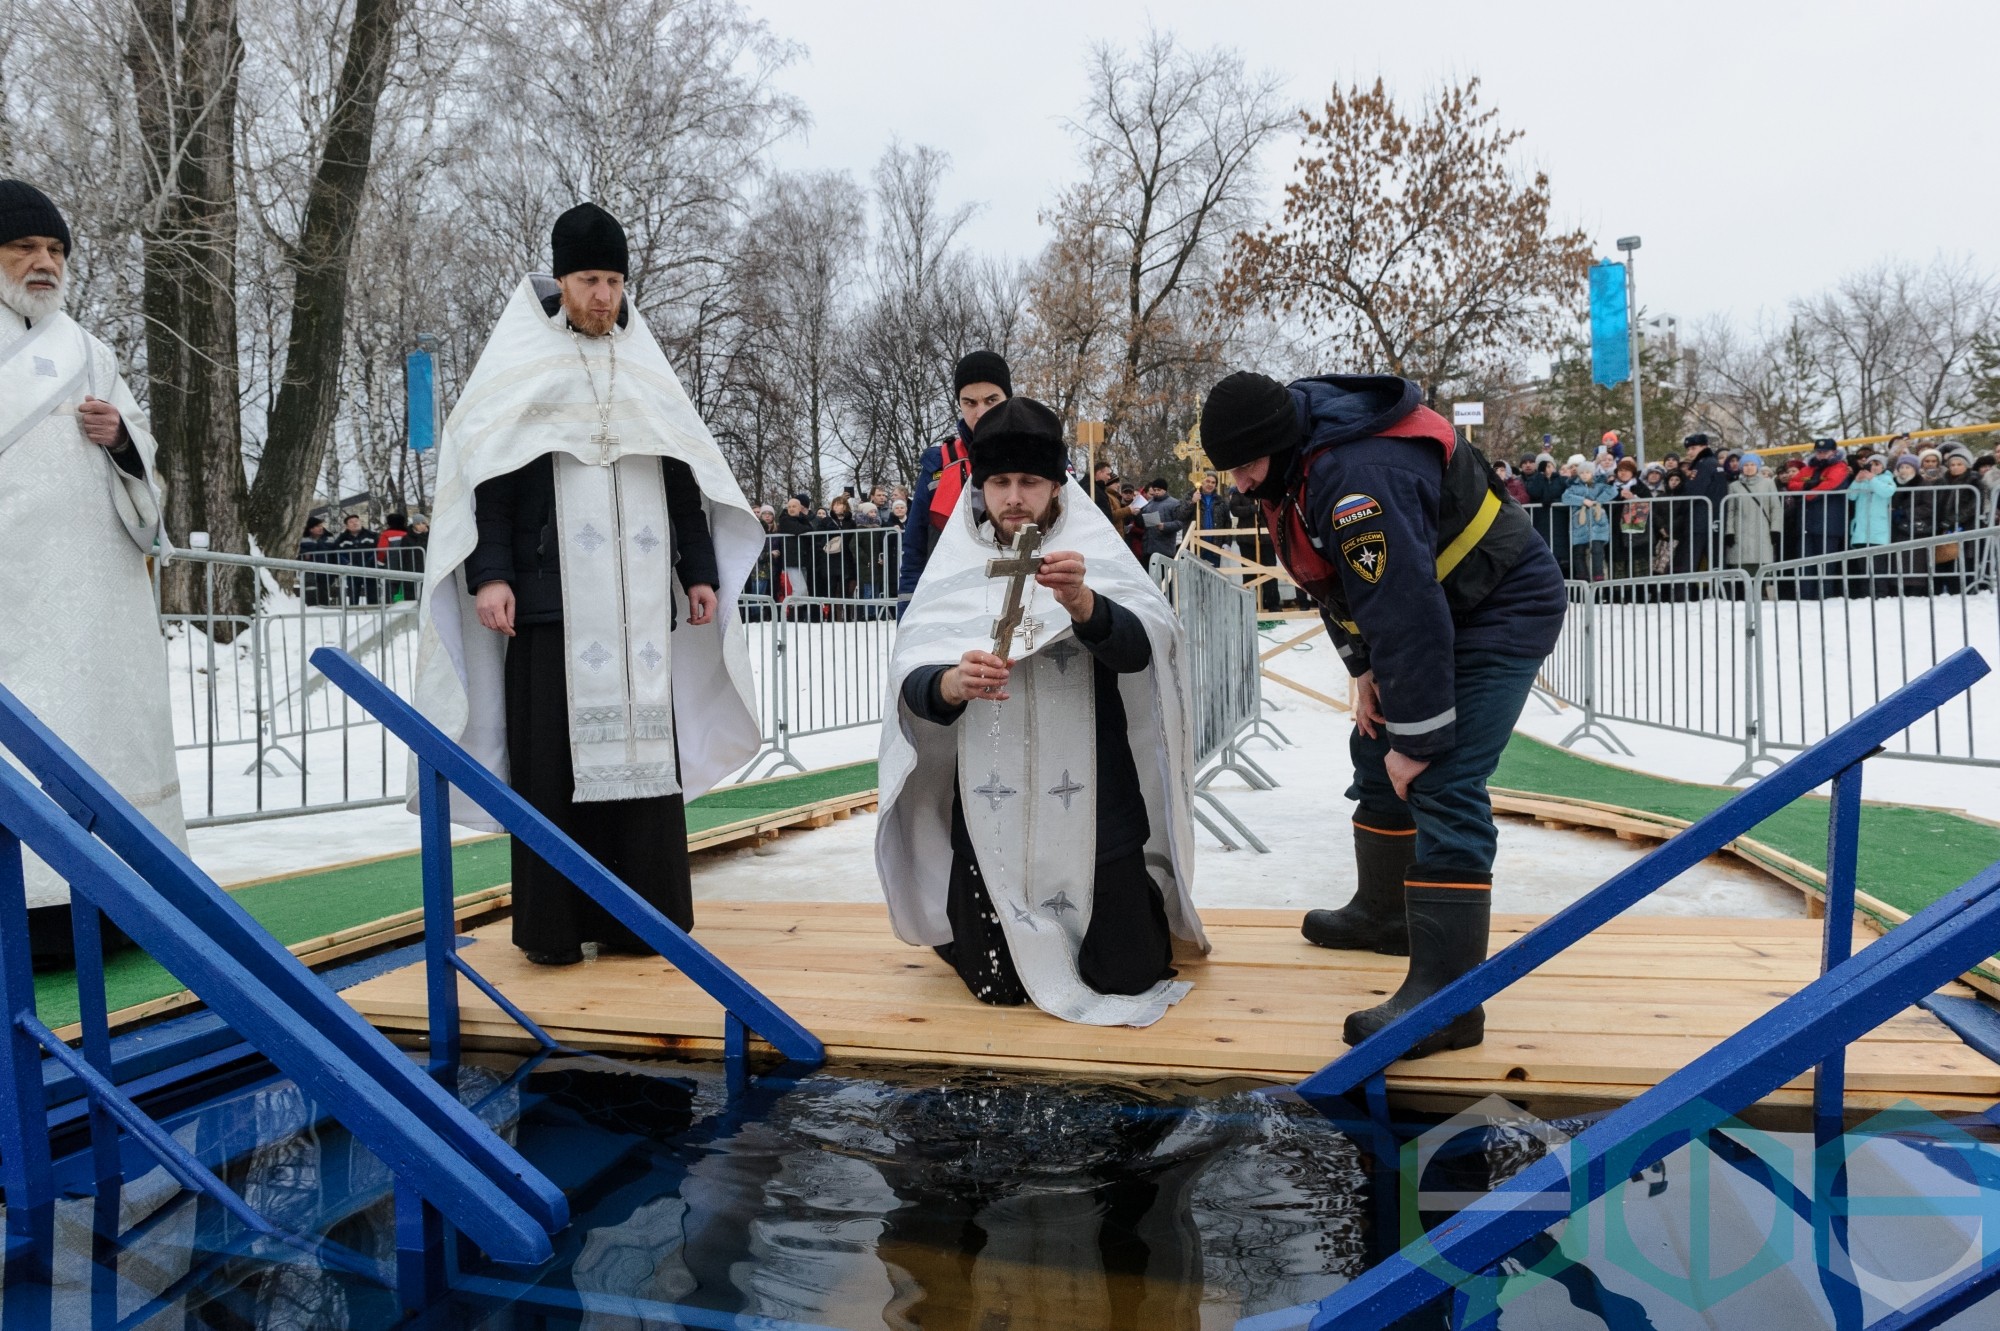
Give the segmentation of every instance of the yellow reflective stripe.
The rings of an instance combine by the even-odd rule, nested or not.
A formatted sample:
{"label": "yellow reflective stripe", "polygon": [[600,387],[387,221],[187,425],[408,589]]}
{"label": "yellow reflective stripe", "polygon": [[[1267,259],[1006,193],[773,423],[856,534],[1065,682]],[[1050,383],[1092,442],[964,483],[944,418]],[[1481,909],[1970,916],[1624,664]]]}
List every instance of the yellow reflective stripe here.
{"label": "yellow reflective stripe", "polygon": [[1436,580],[1442,583],[1472,550],[1489,530],[1503,507],[1498,495],[1489,489],[1473,518],[1451,543],[1439,553],[1436,563]]}
{"label": "yellow reflective stripe", "polygon": [[1340,619],[1336,621],[1344,631],[1357,638],[1361,636],[1361,631],[1357,623],[1350,620]]}

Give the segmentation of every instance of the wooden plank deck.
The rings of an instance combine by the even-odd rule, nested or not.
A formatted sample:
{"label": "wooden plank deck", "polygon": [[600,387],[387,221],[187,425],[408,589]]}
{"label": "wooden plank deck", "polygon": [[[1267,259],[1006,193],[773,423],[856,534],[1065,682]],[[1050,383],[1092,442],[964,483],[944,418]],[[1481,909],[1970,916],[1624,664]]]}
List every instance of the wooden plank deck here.
{"label": "wooden plank deck", "polygon": [[[1401,981],[1404,959],[1316,949],[1298,937],[1296,911],[1215,910],[1205,916],[1215,948],[1210,958],[1179,963],[1195,990],[1160,1022],[1146,1029],[1088,1027],[1062,1022],[1032,1008],[1000,1009],[979,1004],[934,953],[898,942],[880,905],[837,903],[698,903],[699,939],[823,1039],[832,1058],[1039,1068],[1114,1076],[1159,1075],[1297,1080],[1337,1054],[1343,1014],[1378,1001]],[[1600,1102],[1626,1099],[1649,1087],[1817,976],[1821,926],[1808,920],[1625,917],[1587,939],[1488,1005],[1488,1035],[1482,1046],[1397,1065],[1389,1084],[1402,1094],[1453,1098],[1498,1093],[1517,1100]],[[626,1053],[718,1048],[721,1010],[660,959],[608,957],[565,969],[535,968],[512,947],[504,920],[476,929],[466,958],[555,1037],[578,1047]],[[1894,1018],[1849,1050],[1849,1108],[1874,1109],[1909,1100],[1936,1110],[1982,1111],[2000,1097],[2000,1067],[1968,1047],[1931,1015],[1915,1008]],[[343,995],[379,1028],[420,1033],[425,1011],[422,968],[410,967],[354,987]],[[507,1042],[520,1035],[491,1002],[462,980],[461,1001],[467,1039]],[[1497,916],[1496,949],[1534,925],[1541,917]],[[1795,1108],[1809,1098],[1809,1074],[1765,1102]]]}

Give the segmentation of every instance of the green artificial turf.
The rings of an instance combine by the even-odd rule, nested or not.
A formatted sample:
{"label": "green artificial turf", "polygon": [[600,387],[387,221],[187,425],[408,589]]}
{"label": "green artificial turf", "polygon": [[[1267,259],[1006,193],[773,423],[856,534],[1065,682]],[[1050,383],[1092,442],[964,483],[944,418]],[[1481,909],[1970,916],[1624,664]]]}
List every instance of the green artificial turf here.
{"label": "green artificial turf", "polygon": [[[231,895],[286,946],[418,908],[422,902],[420,854],[414,852],[369,863],[310,872],[233,891]],[[774,813],[875,787],[876,763],[865,762],[716,790],[688,804],[688,831],[698,833],[768,812]],[[116,1011],[175,993],[185,987],[155,961],[134,949],[110,957],[106,967],[107,1006]],[[454,891],[458,896],[506,883],[511,877],[509,842],[502,836],[454,846]],[[73,971],[36,975],[37,1008],[41,1020],[52,1028],[73,1023],[80,1015]]]}
{"label": "green artificial turf", "polygon": [[[2000,828],[1944,811],[1867,804],[1861,815],[1857,880],[1859,889],[1910,914],[1917,912],[2000,858]],[[1491,783],[1497,787],[1588,800],[1690,820],[1700,818],[1740,791],[1734,789],[1675,781],[1594,761],[1516,733]],[[1809,796],[1785,808],[1752,830],[1749,836],[1782,853],[1825,870],[1829,800]]]}

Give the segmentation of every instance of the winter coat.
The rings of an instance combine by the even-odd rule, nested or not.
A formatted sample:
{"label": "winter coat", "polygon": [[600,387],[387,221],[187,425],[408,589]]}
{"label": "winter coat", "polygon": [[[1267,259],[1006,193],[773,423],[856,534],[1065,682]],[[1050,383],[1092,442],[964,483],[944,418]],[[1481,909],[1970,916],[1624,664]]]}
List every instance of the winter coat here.
{"label": "winter coat", "polygon": [[1740,475],[1730,486],[1730,498],[1724,506],[1726,562],[1738,566],[1757,566],[1777,560],[1782,539],[1783,509],[1776,482],[1761,471],[1755,476]]}
{"label": "winter coat", "polygon": [[[1179,547],[1181,534],[1194,514],[1195,506],[1192,501],[1177,501],[1169,495],[1134,508],[1134,513],[1142,528],[1142,564],[1150,565],[1150,556],[1158,554],[1170,559],[1174,557]],[[1158,513],[1158,525],[1146,523],[1143,514]]]}
{"label": "winter coat", "polygon": [[1848,488],[1853,515],[1849,531],[1850,545],[1887,545],[1893,539],[1892,508],[1899,487],[1894,477],[1886,473],[1880,473],[1856,481]]}
{"label": "winter coat", "polygon": [[1542,474],[1538,472],[1523,479],[1532,503],[1540,508],[1530,508],[1530,515],[1537,529],[1546,535],[1552,548],[1558,551],[1566,551],[1570,543],[1570,511],[1562,502],[1571,480],[1558,474]]}
{"label": "winter coat", "polygon": [[1787,484],[1788,491],[1814,497],[1801,500],[1801,526],[1807,534],[1821,535],[1842,530],[1845,525],[1845,505],[1843,500],[1818,496],[1845,489],[1853,472],[1844,459],[1837,457],[1821,464],[1810,460]]}
{"label": "winter coat", "polygon": [[[1569,540],[1572,547],[1590,542],[1609,542],[1611,535],[1611,506],[1617,497],[1616,487],[1611,483],[1593,478],[1572,481],[1563,496],[1563,504],[1571,510]],[[1597,507],[1586,507],[1594,502]]]}

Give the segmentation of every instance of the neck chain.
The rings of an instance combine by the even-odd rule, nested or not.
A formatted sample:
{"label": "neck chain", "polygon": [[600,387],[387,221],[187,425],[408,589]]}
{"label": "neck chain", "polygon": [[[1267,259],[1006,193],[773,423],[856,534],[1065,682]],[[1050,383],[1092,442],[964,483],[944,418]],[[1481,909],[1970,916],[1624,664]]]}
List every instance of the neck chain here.
{"label": "neck chain", "polygon": [[568,329],[579,355],[599,415],[600,429],[592,441],[607,451],[618,443],[618,436],[611,432],[609,423],[612,397],[615,392],[616,366],[615,336],[608,337],[609,370],[606,393],[600,398],[595,386],[594,375],[580,335],[572,323]]}

